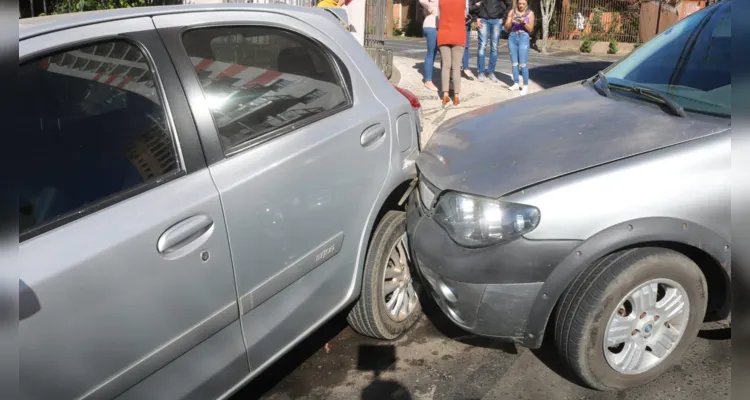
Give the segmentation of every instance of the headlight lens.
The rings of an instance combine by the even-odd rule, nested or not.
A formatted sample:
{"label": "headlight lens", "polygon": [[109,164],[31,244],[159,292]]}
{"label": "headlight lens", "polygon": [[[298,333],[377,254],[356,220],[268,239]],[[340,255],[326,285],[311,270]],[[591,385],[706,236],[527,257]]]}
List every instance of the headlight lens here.
{"label": "headlight lens", "polygon": [[511,240],[535,229],[540,219],[540,211],[536,207],[474,196],[455,192],[447,192],[439,198],[433,218],[444,228],[454,241],[463,246],[470,247],[481,247],[504,241]]}

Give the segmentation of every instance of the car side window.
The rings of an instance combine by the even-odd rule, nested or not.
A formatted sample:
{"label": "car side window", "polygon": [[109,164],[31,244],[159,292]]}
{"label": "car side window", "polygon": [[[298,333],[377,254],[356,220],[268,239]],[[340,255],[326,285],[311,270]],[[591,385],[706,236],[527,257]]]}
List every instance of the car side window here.
{"label": "car side window", "polygon": [[89,210],[100,209],[153,183],[157,183],[182,170],[149,62],[143,52],[130,42],[117,40],[99,43],[53,54],[26,62],[19,67],[21,113],[19,120],[21,137],[34,147],[31,157],[21,170],[19,212],[20,234],[22,239],[83,215]]}
{"label": "car side window", "polygon": [[201,28],[188,31],[183,35],[183,44],[199,78],[206,99],[216,124],[225,154],[231,153],[238,147],[262,141],[276,132],[284,132],[314,121],[351,105],[351,101],[335,60],[317,43],[301,35],[283,29],[259,26],[221,27]]}

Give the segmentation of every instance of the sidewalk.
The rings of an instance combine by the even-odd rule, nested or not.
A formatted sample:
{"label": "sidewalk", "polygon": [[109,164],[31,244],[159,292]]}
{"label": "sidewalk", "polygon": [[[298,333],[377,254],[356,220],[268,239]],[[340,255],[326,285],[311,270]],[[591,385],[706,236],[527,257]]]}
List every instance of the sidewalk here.
{"label": "sidewalk", "polygon": [[[440,94],[429,90],[423,84],[422,68],[423,62],[415,59],[393,55],[394,69],[399,71],[401,81],[395,82],[399,86],[411,91],[419,98],[422,105],[424,128],[421,139],[422,144],[427,143],[432,134],[441,123],[453,117],[475,110],[484,106],[521,96],[519,92],[512,92],[507,89],[512,83],[512,76],[510,71],[495,71],[500,83],[485,82],[462,80],[461,84],[460,103],[457,107],[450,103],[445,108],[442,106]],[[435,63],[433,74],[433,81],[440,89],[440,63]],[[532,80],[529,85],[529,94],[544,90]]]}

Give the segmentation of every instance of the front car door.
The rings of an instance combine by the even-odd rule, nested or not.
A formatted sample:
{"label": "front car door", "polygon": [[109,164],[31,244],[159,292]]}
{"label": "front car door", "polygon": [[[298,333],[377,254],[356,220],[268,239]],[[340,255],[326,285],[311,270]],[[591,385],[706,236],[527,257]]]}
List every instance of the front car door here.
{"label": "front car door", "polygon": [[[205,164],[194,124],[189,117],[189,108],[168,57],[149,17],[90,25],[29,37],[20,41],[20,134],[29,144],[21,175],[20,222],[20,386],[23,399],[113,398],[222,329],[233,325],[239,333],[238,310],[227,235],[219,197]],[[240,334],[232,344],[246,362]]]}
{"label": "front car door", "polygon": [[377,210],[373,203],[382,190],[390,164],[392,134],[388,110],[375,97],[341,45],[314,27],[322,21],[329,29],[341,29],[333,17],[323,13],[295,18],[289,8],[280,12],[268,6],[249,9],[157,17],[153,18],[175,63],[197,121],[210,170],[219,191],[225,211],[242,312],[242,324],[252,370],[264,366],[356,296],[357,266],[367,234],[365,228]]}

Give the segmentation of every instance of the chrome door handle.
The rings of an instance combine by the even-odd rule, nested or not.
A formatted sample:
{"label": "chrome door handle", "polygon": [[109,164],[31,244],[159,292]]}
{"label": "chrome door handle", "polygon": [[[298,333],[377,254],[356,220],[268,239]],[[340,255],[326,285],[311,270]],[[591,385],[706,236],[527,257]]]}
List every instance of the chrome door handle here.
{"label": "chrome door handle", "polygon": [[174,225],[165,231],[159,238],[157,242],[157,251],[162,254],[169,254],[204,236],[210,229],[213,225],[212,219],[205,215],[197,215],[186,219]]}
{"label": "chrome door handle", "polygon": [[367,147],[371,145],[384,136],[386,132],[385,127],[381,124],[376,124],[369,127],[362,133],[361,138],[361,144],[363,147]]}

